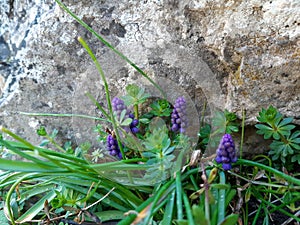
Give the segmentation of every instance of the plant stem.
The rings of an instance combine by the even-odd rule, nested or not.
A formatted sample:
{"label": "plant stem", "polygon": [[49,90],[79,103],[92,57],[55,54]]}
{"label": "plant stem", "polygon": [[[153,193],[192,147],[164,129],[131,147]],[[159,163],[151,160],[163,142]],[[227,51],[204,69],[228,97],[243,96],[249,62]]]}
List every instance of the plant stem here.
{"label": "plant stem", "polygon": [[90,99],[97,107],[108,120],[110,119],[110,118],[109,114],[107,114],[103,107],[99,104],[95,98],[89,93],[86,93],[86,94]]}
{"label": "plant stem", "polygon": [[242,127],[241,136],[240,151],[239,158],[242,159],[243,151],[244,134],[245,120],[245,111],[246,110],[242,109]]}
{"label": "plant stem", "polygon": [[136,119],[139,119],[138,106],[138,104],[135,104],[134,107],[134,115]]}
{"label": "plant stem", "polygon": [[210,212],[209,195],[209,185],[207,181],[206,171],[205,168],[204,163],[201,163],[202,171],[202,175],[201,177],[204,183],[205,195],[205,216],[207,223],[207,225],[208,225],[212,224],[210,222],[211,219],[210,218]]}
{"label": "plant stem", "polygon": [[204,124],[205,112],[207,107],[207,103],[205,100],[203,104],[203,109],[201,113],[201,117],[200,128],[204,126]]}
{"label": "plant stem", "polygon": [[52,113],[36,113],[22,112],[18,112],[23,115],[36,116],[45,116],[62,117],[77,117],[89,119],[104,121],[108,121],[105,119],[101,118],[92,116],[77,114],[68,114]]}
{"label": "plant stem", "polygon": [[117,126],[115,118],[114,118],[112,106],[110,98],[110,93],[108,87],[108,86],[104,73],[100,64],[97,60],[96,56],[94,55],[92,51],[88,45],[84,40],[82,37],[78,37],[78,40],[86,50],[92,59],[99,73],[104,84],[105,91],[106,95],[106,99],[108,106],[109,111],[110,113],[110,117],[109,119],[111,120],[113,127],[116,132],[115,132],[118,144],[122,155],[123,159],[126,159],[126,156],[122,145],[121,140],[119,133],[117,129]]}
{"label": "plant stem", "polygon": [[6,201],[5,199],[7,209],[12,225],[13,225],[17,224],[15,223],[13,213],[11,207],[11,201],[10,203],[11,197],[14,191],[19,184],[20,183],[28,177],[34,174],[30,173],[28,174],[27,174],[18,179],[11,187],[8,192],[6,197]]}
{"label": "plant stem", "polygon": [[62,151],[60,152],[65,153],[66,152],[65,149],[64,149],[55,142],[53,138],[48,135],[45,135],[45,138],[52,144],[58,149],[56,150]]}

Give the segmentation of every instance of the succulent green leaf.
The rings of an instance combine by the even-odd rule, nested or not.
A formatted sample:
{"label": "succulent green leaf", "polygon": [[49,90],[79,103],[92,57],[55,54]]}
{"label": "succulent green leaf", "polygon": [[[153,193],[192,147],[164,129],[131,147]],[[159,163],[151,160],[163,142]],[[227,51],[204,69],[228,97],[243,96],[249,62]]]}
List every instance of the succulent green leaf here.
{"label": "succulent green leaf", "polygon": [[134,84],[128,84],[126,88],[127,95],[126,95],[122,97],[121,98],[127,106],[132,105],[137,105],[142,103],[146,101],[150,96],[149,94],[145,93],[145,92],[144,88],[142,88]]}
{"label": "succulent green leaf", "polygon": [[39,136],[46,136],[47,134],[46,128],[43,126],[42,126],[36,131]]}
{"label": "succulent green leaf", "polygon": [[300,163],[300,154],[295,154],[297,155],[293,155],[291,159],[291,162],[296,162],[297,160],[299,165]]}
{"label": "succulent green leaf", "polygon": [[172,111],[170,107],[170,105],[168,101],[164,99],[160,99],[152,103],[150,106],[153,109],[149,112],[156,116],[170,116]]}

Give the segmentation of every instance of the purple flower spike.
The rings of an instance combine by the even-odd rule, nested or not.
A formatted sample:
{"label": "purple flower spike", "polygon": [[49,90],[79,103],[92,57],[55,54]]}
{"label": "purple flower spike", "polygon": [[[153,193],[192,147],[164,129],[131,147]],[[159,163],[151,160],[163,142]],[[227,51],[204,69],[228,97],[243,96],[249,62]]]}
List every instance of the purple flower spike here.
{"label": "purple flower spike", "polygon": [[171,129],[174,133],[175,132],[185,133],[187,127],[187,123],[186,102],[184,97],[178,97],[175,102],[173,111],[171,115]]}
{"label": "purple flower spike", "polygon": [[215,159],[217,163],[222,163],[222,166],[224,170],[229,170],[232,168],[231,163],[235,163],[237,160],[236,152],[234,142],[230,134],[225,134],[222,138],[220,142],[219,146],[216,152],[216,157]]}
{"label": "purple flower spike", "polygon": [[117,140],[111,135],[109,134],[107,137],[107,150],[108,150],[110,155],[118,157],[120,159],[122,159],[122,155],[120,151],[120,148],[119,148]]}
{"label": "purple flower spike", "polygon": [[114,98],[113,98],[112,102],[112,106],[114,113],[115,111],[118,117],[118,120],[120,116],[122,111],[125,110],[126,110],[126,116],[124,117],[128,118],[130,112],[129,111],[127,108],[127,107],[124,102],[124,101],[116,97]]}
{"label": "purple flower spike", "polygon": [[123,100],[122,100],[117,97],[114,97],[112,101],[112,107],[114,112],[116,112],[118,120],[119,118],[120,120],[120,116],[123,110],[127,110],[126,111],[124,119],[130,118],[133,119],[132,122],[129,127],[123,127],[127,133],[131,131],[134,135],[135,134],[139,132],[138,126],[139,122],[138,120],[134,118],[134,114],[128,109]]}

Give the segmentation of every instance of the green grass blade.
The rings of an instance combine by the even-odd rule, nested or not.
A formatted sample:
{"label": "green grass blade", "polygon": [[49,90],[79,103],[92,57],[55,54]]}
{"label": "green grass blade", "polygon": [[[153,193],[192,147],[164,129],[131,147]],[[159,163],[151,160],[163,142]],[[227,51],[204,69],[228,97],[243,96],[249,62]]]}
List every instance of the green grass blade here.
{"label": "green grass blade", "polygon": [[[102,202],[108,206],[112,207],[117,210],[125,212],[129,210],[128,204],[127,202],[122,200],[123,199],[119,199],[119,201],[115,201],[114,199],[116,198],[113,198],[109,196],[109,197],[103,199]],[[69,188],[70,189],[75,190],[85,195],[87,194],[90,186],[83,187],[78,184],[75,185],[71,183],[63,183],[65,187]],[[101,199],[104,195],[104,194],[96,192],[95,192],[92,197],[96,199]],[[60,180],[64,182],[64,179],[62,179]],[[83,180],[82,182],[84,182]],[[87,183],[89,183],[88,181]]]}
{"label": "green grass blade", "polygon": [[231,214],[228,216],[220,223],[217,225],[236,225],[238,221],[239,215],[237,214]]}
{"label": "green grass blade", "polygon": [[189,202],[188,198],[186,194],[186,193],[183,192],[183,199],[185,207],[187,217],[188,223],[190,225],[195,225],[193,217],[191,208]]}
{"label": "green grass blade", "polygon": [[[253,192],[256,197],[261,200],[262,204],[263,204],[269,207],[265,207],[262,209],[269,208],[267,209],[272,208],[277,210],[275,211],[278,211],[286,215],[287,216],[292,218],[299,222],[300,222],[300,218],[297,217],[292,214],[281,208],[278,208],[278,206],[272,203],[267,200],[266,201],[262,195],[261,197],[261,195],[257,190],[253,189]],[[268,213],[270,213],[270,210],[268,210]]]}
{"label": "green grass blade", "polygon": [[123,211],[113,210],[109,210],[107,211],[97,212],[93,213],[98,216],[101,220],[103,222],[114,220],[120,220],[124,219],[125,215],[124,217],[124,213]]}
{"label": "green grass blade", "polygon": [[[32,155],[27,154],[21,150],[20,150],[17,148],[10,145],[5,141],[0,139],[0,145],[4,146],[5,147],[13,152],[18,155],[28,160],[32,161],[41,166],[46,166],[44,167],[49,168],[49,163],[48,163],[36,158],[37,157],[30,156]],[[34,145],[33,148],[34,150]]]}
{"label": "green grass blade", "polygon": [[42,193],[51,191],[55,189],[56,188],[56,184],[39,183],[37,184],[32,185],[32,187],[28,187],[28,186],[24,188],[23,187],[19,187],[20,190],[25,189],[29,189],[21,193],[19,197],[20,199],[19,203],[21,203],[34,196],[38,195]]}
{"label": "green grass blade", "polygon": [[[134,210],[139,213],[143,210],[147,208],[153,201],[154,200],[154,196],[153,196],[149,198],[145,201],[139,206]],[[135,214],[131,214],[129,215],[124,219],[117,224],[120,225],[128,225],[132,224],[132,222],[136,219],[137,215]]]}
{"label": "green grass blade", "polygon": [[252,222],[252,225],[256,225],[257,219],[258,221],[259,216],[261,213],[262,207],[263,209],[264,204],[259,204],[259,206],[256,213],[254,218]]}
{"label": "green grass blade", "polygon": [[47,164],[42,165],[31,162],[9,160],[1,158],[0,159],[0,169],[3,170],[7,171],[30,172],[50,172],[48,171],[57,172],[64,172],[67,171],[60,168],[56,168],[51,165]]}
{"label": "green grass blade", "polygon": [[300,179],[298,179],[294,177],[279,171],[279,170],[273,168],[260,163],[248,160],[243,159],[239,159],[237,162],[237,164],[241,165],[245,165],[259,167],[257,168],[263,169],[271,173],[272,173],[277,176],[284,179],[289,182],[297,185],[300,186]]}
{"label": "green grass blade", "polygon": [[170,198],[167,205],[166,206],[163,218],[161,225],[171,225],[172,223],[173,213],[174,209],[175,195],[176,193],[174,189],[171,194]]}
{"label": "green grass blade", "polygon": [[24,223],[31,220],[44,208],[44,204],[46,200],[49,202],[51,202],[56,196],[56,192],[53,190],[52,190],[44,196],[29,209],[20,217],[14,222],[19,223]]}
{"label": "green grass blade", "polygon": [[117,139],[118,145],[120,149],[123,159],[126,159],[126,157],[121,140],[119,132],[117,132],[117,125],[113,112],[111,100],[110,96],[110,92],[109,90],[107,81],[101,66],[96,57],[89,46],[82,37],[78,37],[78,40],[80,43],[86,50],[93,61],[97,69],[104,84],[105,91],[106,95],[106,99],[110,116],[109,118],[110,118],[114,129],[116,132],[115,134]]}
{"label": "green grass blade", "polygon": [[157,210],[160,204],[160,207],[162,207],[164,203],[165,205],[165,200],[170,193],[174,190],[175,186],[171,184],[175,183],[174,182],[174,180],[170,180],[162,186],[156,191],[158,192],[154,194],[154,199],[153,201],[150,209],[145,220],[145,224],[147,224],[150,222],[151,216],[152,218],[156,210]]}
{"label": "green grass blade", "polygon": [[93,116],[84,115],[78,114],[74,114],[58,113],[38,113],[22,112],[18,112],[23,115],[34,116],[43,116],[60,117],[76,117],[88,119],[103,121],[108,121],[105,119]]}
{"label": "green grass blade", "polygon": [[[222,221],[224,220],[225,216],[225,194],[226,190],[225,189],[221,189],[219,190],[218,199],[218,224]],[[220,171],[219,175],[220,177],[220,184],[225,184],[225,175],[223,171]]]}
{"label": "green grass blade", "polygon": [[[84,159],[79,158],[73,155],[59,152],[44,148],[42,148],[38,146],[34,146],[34,150],[35,150],[40,153],[57,157],[61,160],[65,160],[68,159],[70,163],[81,164],[88,164],[88,162]],[[14,141],[6,140],[5,139],[5,143],[14,148],[21,149],[21,151],[28,150],[32,150],[32,148],[30,148],[26,145],[22,144],[24,143]],[[37,157],[36,154],[35,157]],[[32,152],[31,154],[33,154]]]}
{"label": "green grass blade", "polygon": [[176,174],[176,198],[177,214],[177,220],[182,220],[183,218],[183,210],[182,205],[183,207],[182,198],[182,190],[181,179],[181,175],[180,171],[177,171]]}
{"label": "green grass blade", "polygon": [[35,173],[28,173],[21,177],[12,185],[7,193],[5,201],[6,210],[7,208],[8,215],[12,224],[13,225],[15,225],[15,222],[13,212],[11,206],[11,198],[13,193],[18,185],[23,181],[27,179]]}
{"label": "green grass blade", "polygon": [[[28,147],[29,149],[34,150],[34,146],[30,143],[19,136],[15,134],[9,130],[1,126],[0,127],[0,132],[6,133],[7,134],[12,137],[16,140],[22,143]],[[1,142],[0,143],[2,142],[3,145],[3,140],[0,139]]]}
{"label": "green grass blade", "polygon": [[86,93],[87,97],[93,102],[93,104],[97,106],[97,107],[107,119],[102,119],[105,121],[111,122],[111,118],[110,116],[98,102],[90,93]]}

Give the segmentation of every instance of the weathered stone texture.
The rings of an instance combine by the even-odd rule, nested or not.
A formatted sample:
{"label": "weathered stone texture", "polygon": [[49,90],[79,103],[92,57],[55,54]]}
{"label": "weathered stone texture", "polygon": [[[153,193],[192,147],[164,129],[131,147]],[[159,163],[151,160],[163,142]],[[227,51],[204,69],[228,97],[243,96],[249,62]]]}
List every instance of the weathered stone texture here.
{"label": "weathered stone texture", "polygon": [[[241,1],[218,0],[214,1],[198,0],[181,1],[175,0],[149,0],[141,1],[133,0],[71,1],[63,1],[74,12],[96,31],[143,69],[155,80],[160,81],[160,77],[165,78],[164,83],[171,100],[179,93],[190,97],[190,102],[194,105],[192,118],[197,118],[201,112],[203,101],[208,101],[210,111],[227,108],[241,116],[242,108],[247,111],[247,124],[253,124],[259,110],[272,104],[285,115],[295,117],[295,123],[300,124],[300,2],[296,0],[279,0],[267,1],[259,0]],[[60,129],[66,139],[76,138],[81,140],[88,135],[94,122],[73,118],[31,117],[17,114],[20,111],[58,113],[85,113],[96,115],[96,109],[83,93],[89,91],[101,101],[104,93],[100,79],[91,60],[76,39],[79,34],[86,39],[98,57],[110,82],[112,96],[121,93],[127,83],[136,82],[144,85],[149,91],[154,90],[132,68],[113,53],[63,11],[52,0],[30,2],[18,0],[13,1],[5,0],[0,3],[0,48],[1,52],[0,61],[0,123],[12,128],[22,135],[34,139],[30,134],[41,124],[48,125],[49,130],[55,128]]]}

